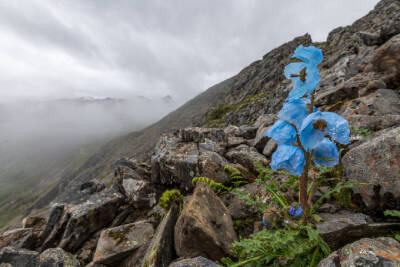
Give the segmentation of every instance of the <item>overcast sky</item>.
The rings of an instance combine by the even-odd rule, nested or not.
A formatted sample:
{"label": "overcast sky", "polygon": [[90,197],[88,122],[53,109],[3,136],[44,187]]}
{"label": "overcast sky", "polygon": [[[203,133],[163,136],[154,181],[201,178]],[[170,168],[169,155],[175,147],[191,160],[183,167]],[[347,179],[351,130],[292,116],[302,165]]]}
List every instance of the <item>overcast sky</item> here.
{"label": "overcast sky", "polygon": [[182,103],[216,83],[235,74],[250,63],[260,58],[271,49],[307,32],[311,34],[314,41],[322,41],[326,39],[328,32],[338,26],[347,25],[369,12],[378,1],[374,0],[199,0],[123,0],[119,1],[97,0],[41,0],[34,1],[0,0],[0,100],[69,98],[85,96],[126,98],[139,95],[149,97],[171,95],[178,103]]}

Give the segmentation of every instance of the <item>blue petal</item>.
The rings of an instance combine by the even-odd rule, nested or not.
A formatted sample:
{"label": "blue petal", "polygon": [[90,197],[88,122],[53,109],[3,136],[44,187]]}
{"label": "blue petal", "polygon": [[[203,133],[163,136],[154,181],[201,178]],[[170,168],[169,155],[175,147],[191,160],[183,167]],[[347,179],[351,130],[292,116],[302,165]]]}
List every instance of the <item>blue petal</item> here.
{"label": "blue petal", "polygon": [[321,165],[328,167],[332,167],[336,166],[339,162],[339,152],[336,145],[327,138],[324,138],[318,145],[313,154],[313,159],[316,166],[320,166]]}
{"label": "blue petal", "polygon": [[275,170],[284,169],[288,171],[291,175],[298,176],[302,174],[305,163],[305,158],[303,152],[297,147],[289,145],[279,145],[277,149],[272,156],[272,160],[270,164],[270,167]]}
{"label": "blue petal", "polygon": [[297,207],[298,208],[291,207],[288,212],[289,214],[290,215],[294,217],[298,217],[302,215],[303,215],[304,212],[301,206]]}
{"label": "blue petal", "polygon": [[[303,99],[296,99],[289,102],[285,103],[283,107],[278,114],[278,117],[282,120],[288,121],[296,125],[297,129],[301,129],[300,128],[304,119],[308,116],[309,112],[309,107],[306,105],[310,103],[310,100],[302,98]],[[316,110],[315,106],[314,108],[314,112]]]}
{"label": "blue petal", "polygon": [[264,216],[263,215],[262,221],[264,226],[267,226],[267,222]]}
{"label": "blue petal", "polygon": [[281,120],[279,120],[274,123],[274,125],[270,127],[264,135],[273,139],[274,139],[277,144],[289,144],[294,141],[296,140],[297,133],[294,127],[285,121]]}
{"label": "blue petal", "polygon": [[287,65],[284,69],[284,74],[287,79],[292,79],[297,78],[298,80],[298,77],[293,77],[290,75],[296,75],[300,73],[302,69],[303,69],[308,66],[304,63],[300,62],[295,62]]}
{"label": "blue petal", "polygon": [[[307,93],[312,93],[319,84],[320,74],[317,68],[313,66],[308,64],[299,63],[292,63],[287,66],[288,70],[285,67],[285,75],[290,74],[288,78],[292,80],[294,84],[293,88],[288,95],[287,100],[291,100],[296,99],[303,97]],[[300,77],[290,77],[292,71],[294,71],[301,67],[298,66],[303,66],[307,67],[306,72],[305,82],[301,81]],[[298,72],[292,74],[300,74]],[[299,64],[295,66],[294,64]],[[293,67],[290,66],[294,65]]]}
{"label": "blue petal", "polygon": [[310,151],[314,149],[323,139],[324,138],[324,134],[321,130],[315,129],[314,128],[314,122],[321,120],[325,121],[325,119],[322,112],[317,111],[317,112],[312,113],[305,118],[300,129],[300,140],[302,145],[306,151]]}
{"label": "blue petal", "polygon": [[348,123],[345,119],[338,115],[338,114],[330,112],[323,112],[322,114],[327,122],[327,126],[325,130],[326,132],[332,139],[341,144],[349,144],[350,142],[350,131]]}
{"label": "blue petal", "polygon": [[323,59],[323,54],[321,50],[313,46],[303,47],[305,46],[299,45],[301,46],[297,47],[294,53],[293,57],[304,61],[305,63],[310,64],[316,66],[320,64]]}

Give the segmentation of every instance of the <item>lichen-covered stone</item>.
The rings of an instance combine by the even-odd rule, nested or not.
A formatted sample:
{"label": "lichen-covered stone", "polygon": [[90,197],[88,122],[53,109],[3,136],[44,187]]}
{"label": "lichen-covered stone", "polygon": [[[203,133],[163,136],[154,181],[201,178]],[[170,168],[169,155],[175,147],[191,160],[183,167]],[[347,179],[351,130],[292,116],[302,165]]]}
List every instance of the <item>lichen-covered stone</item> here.
{"label": "lichen-covered stone", "polygon": [[256,167],[254,164],[256,161],[266,165],[267,161],[267,160],[264,155],[260,154],[254,147],[250,147],[246,145],[240,145],[240,146],[232,148],[227,152],[226,157],[228,160],[234,163],[238,163],[240,164],[254,173],[256,173]]}
{"label": "lichen-covered stone", "polygon": [[24,249],[11,247],[5,247],[0,250],[0,263],[3,264],[9,263],[12,267],[36,267],[38,266],[39,258],[39,253],[35,251],[32,251]]}
{"label": "lichen-covered stone", "polygon": [[173,205],[161,223],[158,227],[157,231],[148,248],[145,256],[143,265],[147,267],[160,267],[167,266],[173,260],[175,252],[174,245],[174,229],[179,213],[179,207]]}
{"label": "lichen-covered stone", "polygon": [[216,182],[225,183],[229,181],[229,175],[225,172],[224,167],[230,163],[224,158],[215,152],[204,152],[206,153],[201,153],[199,159],[199,176],[204,177],[208,177],[216,181]]}
{"label": "lichen-covered stone", "polygon": [[152,182],[170,185],[177,185],[182,191],[187,191],[193,188],[192,180],[198,173],[198,168],[199,152],[196,143],[180,143],[176,137],[168,136],[162,136],[156,147],[155,154],[153,155],[151,160],[153,169],[152,176]]}
{"label": "lichen-covered stone", "polygon": [[[396,209],[396,202],[392,203],[378,203],[383,200],[378,196],[386,194],[386,197],[392,196],[388,199],[400,199],[400,127],[398,127],[384,132],[351,149],[342,159],[343,168],[343,173],[346,179],[352,180],[366,184],[354,187],[353,190],[357,193],[359,193],[367,206],[381,209],[388,205],[392,209]],[[373,190],[377,186],[378,190]]]}
{"label": "lichen-covered stone", "polygon": [[182,257],[189,257],[204,256],[213,260],[217,260],[228,254],[232,243],[238,239],[233,228],[232,220],[228,210],[220,199],[216,195],[213,190],[203,183],[198,183],[193,195],[182,212],[175,226],[175,248],[178,255]]}
{"label": "lichen-covered stone", "polygon": [[334,252],[319,263],[318,267],[335,267],[339,266],[344,267],[362,266],[373,267],[395,267],[400,265],[400,243],[395,240],[395,239],[387,237],[374,238],[376,239],[369,238],[365,238],[350,244]]}
{"label": "lichen-covered stone", "polygon": [[96,251],[93,258],[93,262],[109,265],[116,264],[131,254],[150,240],[154,233],[153,227],[150,223],[141,221],[143,222],[138,222],[107,229],[102,231],[97,245]]}
{"label": "lichen-covered stone", "polygon": [[90,236],[90,235],[112,222],[118,211],[119,206],[123,203],[123,196],[112,191],[106,192],[104,191],[93,195],[87,202],[69,207],[66,213],[70,214],[62,239],[58,246],[70,252],[75,252]]}
{"label": "lichen-covered stone", "polygon": [[81,265],[79,261],[71,254],[65,251],[60,248],[50,248],[41,253],[39,257],[39,267],[55,267],[53,266],[62,267],[81,267]]}
{"label": "lichen-covered stone", "polygon": [[30,249],[34,249],[35,248],[39,233],[34,231],[33,228],[20,228],[18,229],[10,230],[3,233],[0,238],[0,248],[10,246],[18,248]]}
{"label": "lichen-covered stone", "polygon": [[199,256],[199,257],[187,259],[184,259],[176,261],[175,262],[170,264],[168,267],[221,267],[221,266],[206,258]]}
{"label": "lichen-covered stone", "polygon": [[153,184],[145,180],[140,179],[123,179],[123,186],[127,195],[129,199],[129,203],[136,208],[151,208],[156,204],[161,192],[161,189],[159,185]]}

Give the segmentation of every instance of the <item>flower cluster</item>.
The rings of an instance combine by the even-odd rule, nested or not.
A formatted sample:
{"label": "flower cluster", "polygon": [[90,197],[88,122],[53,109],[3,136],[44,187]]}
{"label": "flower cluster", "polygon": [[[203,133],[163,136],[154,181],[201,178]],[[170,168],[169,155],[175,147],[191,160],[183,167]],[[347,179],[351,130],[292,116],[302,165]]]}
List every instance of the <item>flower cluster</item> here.
{"label": "flower cluster", "polygon": [[286,66],[284,71],[285,77],[292,80],[293,84],[293,88],[289,94],[281,110],[278,114],[279,119],[264,135],[274,139],[279,146],[272,156],[271,168],[275,170],[280,169],[285,169],[292,175],[299,176],[303,173],[308,156],[316,166],[324,165],[322,166],[333,167],[339,163],[339,152],[335,143],[348,144],[350,137],[350,130],[347,121],[343,118],[335,113],[329,112],[320,112],[313,105],[313,99],[314,91],[318,85],[320,76],[319,72],[317,67],[323,59],[323,55],[321,50],[313,46],[305,47],[300,45],[295,51],[293,57],[302,62],[293,62]]}

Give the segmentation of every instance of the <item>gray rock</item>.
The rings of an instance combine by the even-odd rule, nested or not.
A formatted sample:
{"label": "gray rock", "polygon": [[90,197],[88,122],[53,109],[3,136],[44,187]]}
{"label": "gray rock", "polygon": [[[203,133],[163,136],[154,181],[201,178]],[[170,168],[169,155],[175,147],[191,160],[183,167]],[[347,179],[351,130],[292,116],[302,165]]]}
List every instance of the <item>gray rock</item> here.
{"label": "gray rock", "polygon": [[387,89],[380,89],[375,92],[363,97],[358,98],[351,101],[347,102],[341,106],[340,110],[338,111],[342,116],[347,117],[358,114],[359,115],[377,116],[392,115],[400,115],[400,98],[399,93],[393,90]]}
{"label": "gray rock", "polygon": [[267,159],[254,148],[246,145],[241,145],[239,146],[231,149],[227,151],[226,157],[228,160],[234,163],[238,163],[240,164],[254,173],[256,173],[256,167],[253,163],[257,161],[263,164],[267,164]]}
{"label": "gray rock", "polygon": [[144,266],[149,267],[160,267],[167,266],[173,260],[175,252],[174,245],[174,228],[179,215],[179,208],[173,205],[159,226],[156,233],[149,246],[145,255],[144,260]]}
{"label": "gray rock", "polygon": [[400,243],[395,240],[395,239],[387,237],[382,237],[378,238],[365,238],[350,244],[334,252],[319,263],[318,267],[338,267],[336,266],[347,267],[359,266],[378,267],[383,266],[394,267],[400,265]]}
{"label": "gray rock", "polygon": [[93,263],[99,263],[107,265],[116,265],[131,254],[136,250],[146,244],[150,240],[154,233],[153,227],[150,223],[141,221],[136,223],[128,224],[117,227],[104,230],[101,233],[93,259]]}
{"label": "gray rock", "polygon": [[[342,161],[343,165],[343,171],[344,177],[361,183],[366,183],[365,185],[353,187],[353,191],[360,194],[363,200],[367,206],[381,209],[385,207],[386,203],[379,203],[379,193],[386,194],[390,194],[395,198],[400,198],[400,127],[398,127],[371,138],[360,145],[352,149],[344,156]],[[379,185],[378,192],[374,191],[374,187]],[[395,209],[400,207],[391,207]],[[379,187],[382,191],[379,192]]]}
{"label": "gray rock", "polygon": [[368,46],[378,45],[382,42],[379,34],[366,32],[364,31],[359,31],[358,34],[364,44]]}
{"label": "gray rock", "polygon": [[275,151],[278,146],[278,144],[272,139],[270,139],[267,143],[265,147],[264,148],[262,153],[267,157],[271,157],[273,153],[274,151],[275,153]]}
{"label": "gray rock", "polygon": [[46,250],[40,254],[39,259],[39,267],[55,267],[53,266],[62,267],[81,267],[81,265],[79,261],[71,254],[65,251],[60,248],[52,248]]}
{"label": "gray rock", "polygon": [[75,252],[90,236],[90,235],[112,222],[118,211],[119,206],[123,203],[123,198],[121,194],[111,192],[101,192],[93,195],[89,200],[84,203],[70,207],[67,213],[70,214],[62,239],[58,246],[70,252]]}
{"label": "gray rock", "polygon": [[178,256],[185,257],[205,256],[213,260],[218,260],[229,253],[230,245],[237,240],[229,211],[215,193],[205,183],[198,183],[193,195],[182,212],[175,226],[175,249]]}
{"label": "gray rock", "polygon": [[[190,191],[193,187],[192,182],[192,178],[198,175],[198,170],[199,152],[196,143],[179,143],[179,141],[176,137],[168,136],[162,136],[156,147],[155,154],[153,155],[151,160],[153,169],[152,174],[152,182],[161,184],[178,186],[183,191]],[[190,139],[188,136],[184,138]],[[190,136],[189,133],[186,134]]]}
{"label": "gray rock", "polygon": [[224,167],[230,163],[224,158],[218,154],[214,152],[206,152],[200,154],[199,163],[199,176],[206,177],[210,178],[216,181],[221,183],[225,183],[229,181],[229,175],[224,171]]}
{"label": "gray rock", "polygon": [[20,229],[15,229],[7,231],[2,234],[0,238],[0,248],[10,246],[18,248],[31,249],[31,250],[35,249],[38,238],[39,232],[33,230],[33,228],[18,228]]}
{"label": "gray rock", "polygon": [[222,266],[218,265],[212,261],[203,257],[200,256],[200,257],[179,260],[175,262],[170,264],[168,267],[220,267]]}
{"label": "gray rock", "polygon": [[185,142],[193,142],[197,143],[204,142],[206,138],[207,139],[211,140],[218,143],[222,142],[226,142],[225,141],[226,136],[223,129],[217,128],[209,128],[189,127],[191,128],[186,128],[178,130],[178,135],[180,139],[180,141]]}
{"label": "gray rock", "polygon": [[81,191],[85,191],[89,194],[93,194],[102,191],[106,187],[104,183],[99,181],[96,179],[92,179],[92,180],[85,182],[81,184],[80,189]]}
{"label": "gray rock", "polygon": [[351,115],[346,118],[348,120],[349,126],[358,129],[362,128],[367,129],[371,131],[377,131],[381,130],[395,126],[399,126],[400,124],[400,115],[390,115],[378,116],[358,115]]}
{"label": "gray rock", "polygon": [[373,223],[368,216],[360,213],[353,213],[346,211],[342,211],[334,214],[322,213],[319,214],[324,221],[317,223],[316,227],[320,232],[322,237],[329,245],[333,249],[337,249],[344,245],[355,241],[364,237],[374,237],[381,234],[383,236],[400,230],[400,223]]}
{"label": "gray rock", "polygon": [[221,155],[223,155],[225,148],[224,146],[211,140],[207,138],[205,138],[204,142],[200,142],[199,145],[199,151],[200,153],[209,152],[215,152]]}
{"label": "gray rock", "polygon": [[136,208],[150,208],[154,206],[157,202],[161,192],[160,186],[151,183],[145,180],[131,179],[123,179],[123,185],[124,189],[129,199],[129,203]]}
{"label": "gray rock", "polygon": [[38,266],[39,258],[39,252],[18,248],[9,247],[5,247],[0,250],[0,262],[1,264],[6,263],[11,264],[12,267],[36,267]]}

